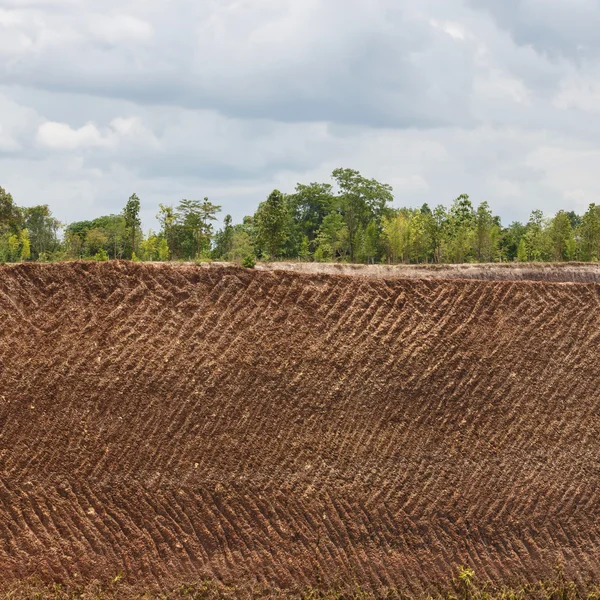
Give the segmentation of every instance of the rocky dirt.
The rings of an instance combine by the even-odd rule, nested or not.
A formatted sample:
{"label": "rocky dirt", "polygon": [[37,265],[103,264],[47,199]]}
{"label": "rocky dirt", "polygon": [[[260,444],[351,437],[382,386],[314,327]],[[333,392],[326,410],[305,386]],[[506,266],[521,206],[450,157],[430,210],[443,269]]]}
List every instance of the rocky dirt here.
{"label": "rocky dirt", "polygon": [[600,580],[600,394],[598,370],[600,343],[599,285],[590,283],[363,277],[282,271],[112,262],[0,267],[0,580],[11,581],[36,575],[47,581],[82,582],[122,575],[126,581],[168,586],[206,576],[227,585],[268,588],[329,587],[350,582],[372,590],[394,585],[417,593],[452,577],[460,564],[472,567],[479,577],[499,583],[548,577],[558,562],[575,581]]}

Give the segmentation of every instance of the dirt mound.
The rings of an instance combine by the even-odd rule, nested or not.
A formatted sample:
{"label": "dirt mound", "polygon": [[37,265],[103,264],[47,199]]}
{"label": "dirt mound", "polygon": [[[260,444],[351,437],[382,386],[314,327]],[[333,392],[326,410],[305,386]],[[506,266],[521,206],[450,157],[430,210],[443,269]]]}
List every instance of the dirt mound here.
{"label": "dirt mound", "polygon": [[390,280],[221,268],[178,267],[112,262],[1,267],[0,271],[0,580],[40,575],[48,580],[83,581],[123,574],[128,581],[165,584],[208,576],[230,585],[325,586],[351,581],[371,590],[393,585],[414,591],[449,580],[460,564],[471,566],[479,577],[500,582],[547,577],[559,560],[574,580],[600,579],[600,397],[597,362],[600,348],[599,287],[595,284],[560,284],[532,282],[401,279]]}

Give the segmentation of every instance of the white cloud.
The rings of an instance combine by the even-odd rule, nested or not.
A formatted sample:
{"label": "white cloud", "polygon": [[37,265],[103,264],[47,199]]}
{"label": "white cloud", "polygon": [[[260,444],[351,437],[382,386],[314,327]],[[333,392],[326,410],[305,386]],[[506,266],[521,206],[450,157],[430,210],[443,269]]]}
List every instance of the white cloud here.
{"label": "white cloud", "polygon": [[38,130],[37,139],[38,143],[44,146],[51,148],[65,150],[74,150],[84,148],[110,146],[113,142],[109,136],[104,137],[94,124],[88,123],[77,129],[73,129],[66,123],[47,122],[40,126]]}
{"label": "white cloud", "polygon": [[112,120],[109,127],[102,131],[94,124],[90,122],[78,128],[71,128],[69,124],[49,121],[41,125],[38,129],[36,138],[39,145],[49,148],[60,150],[79,150],[93,148],[115,149],[123,141],[148,142],[154,147],[158,146],[158,142],[153,134],[147,130],[138,118],[125,118],[119,117]]}
{"label": "white cloud", "polygon": [[148,226],[159,202],[176,202],[180,197],[209,195],[239,220],[276,186],[290,192],[298,181],[327,180],[334,167],[350,166],[394,185],[399,204],[446,203],[465,191],[476,201],[487,199],[505,220],[525,219],[533,207],[550,211],[584,205],[600,185],[596,172],[600,123],[592,117],[600,105],[600,45],[595,34],[600,12],[592,0],[555,0],[551,7],[538,0],[421,0],[222,0],[211,2],[141,0],[4,0],[0,14],[0,181],[22,203],[48,202],[63,221],[119,210],[133,190],[142,196]]}

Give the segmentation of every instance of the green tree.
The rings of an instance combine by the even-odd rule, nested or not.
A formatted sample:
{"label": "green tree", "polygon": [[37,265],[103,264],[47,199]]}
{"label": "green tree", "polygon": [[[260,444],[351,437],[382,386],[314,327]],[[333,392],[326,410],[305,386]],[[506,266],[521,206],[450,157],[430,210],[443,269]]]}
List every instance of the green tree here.
{"label": "green tree", "polygon": [[339,189],[339,194],[337,203],[344,220],[348,232],[350,261],[355,260],[355,244],[357,233],[361,228],[365,229],[372,220],[379,225],[386,212],[387,205],[393,201],[392,187],[374,180],[363,177],[359,172],[352,169],[335,169],[332,175]]}
{"label": "green tree", "polygon": [[15,203],[10,193],[7,192],[0,186],[0,234],[8,233],[13,234],[17,234],[22,228],[22,219],[21,212]]}
{"label": "green tree", "polygon": [[225,216],[223,223],[223,228],[216,233],[215,238],[215,245],[213,253],[213,257],[218,259],[225,258],[231,250],[233,241],[234,229],[232,223],[232,218],[229,214]]}
{"label": "green tree", "polygon": [[216,215],[222,208],[209,202],[207,197],[203,201],[184,199],[178,205],[175,213],[176,217],[176,224],[179,225],[180,248],[183,252],[185,258],[194,258],[207,254],[210,248],[213,231],[212,221],[216,220]]}
{"label": "green tree", "polygon": [[244,259],[250,256],[254,256],[254,249],[252,241],[248,232],[242,229],[238,229],[234,231],[232,238],[232,245],[227,257],[228,260],[241,264]]}
{"label": "green tree", "polygon": [[527,253],[529,260],[536,261],[541,261],[545,259],[547,251],[546,221],[541,210],[534,210],[531,214],[525,233],[523,237],[527,249]]}
{"label": "green tree", "polygon": [[159,242],[158,249],[158,256],[160,261],[168,261],[170,257],[170,252],[167,240],[165,238],[161,238]]}
{"label": "green tree", "polygon": [[475,214],[475,249],[478,262],[491,262],[497,259],[498,252],[499,236],[500,232],[499,219],[493,215],[488,203],[484,201],[479,205]]}
{"label": "green tree", "polygon": [[268,255],[272,260],[280,257],[285,243],[288,237],[287,225],[288,223],[288,214],[287,207],[284,195],[279,190],[275,190],[269,195],[268,199],[260,204],[254,218],[256,224],[257,242],[262,253]]}
{"label": "green tree", "polygon": [[333,260],[340,259],[344,260],[348,253],[350,247],[349,232],[344,220],[340,214],[336,212],[332,212],[325,217],[318,231],[315,242],[316,246],[315,255],[319,260]]}
{"label": "green tree", "polygon": [[508,227],[502,230],[499,242],[499,250],[503,258],[508,261],[521,260],[518,256],[518,251],[521,246],[523,246],[525,254],[525,262],[527,259],[527,250],[523,237],[526,232],[526,226],[519,222],[512,222]]}
{"label": "green tree", "polygon": [[548,235],[551,247],[553,260],[557,261],[570,260],[574,257],[575,251],[575,239],[572,224],[572,220],[567,212],[560,210],[551,221],[548,230]]}
{"label": "green tree", "polygon": [[166,239],[170,254],[169,255],[169,260],[171,257],[171,253],[175,246],[175,236],[176,220],[177,220],[174,208],[170,206],[159,204],[159,211],[157,218],[161,226],[161,235]]}
{"label": "green tree", "polygon": [[135,241],[136,239],[136,234],[141,225],[140,215],[140,198],[134,193],[129,198],[123,211],[123,215],[125,219],[125,224],[131,237],[131,249],[132,255],[135,251],[136,247]]}
{"label": "green tree", "polygon": [[383,217],[382,225],[386,249],[387,251],[388,262],[394,264],[400,261],[404,263],[410,255],[410,223],[409,212],[405,209],[400,209],[395,215],[388,217]]}
{"label": "green tree", "polygon": [[103,229],[96,227],[87,231],[85,237],[85,243],[84,247],[87,256],[93,256],[101,249],[105,250],[108,243],[108,236]]}
{"label": "green tree", "polygon": [[60,246],[58,235],[58,231],[62,225],[57,219],[53,218],[48,205],[39,205],[34,207],[22,208],[22,214],[24,227],[28,230],[31,247],[31,253],[32,259],[37,260],[41,254],[52,253],[58,250]]}
{"label": "green tree", "polygon": [[313,183],[307,185],[297,184],[295,191],[288,199],[289,209],[294,223],[297,228],[301,238],[306,236],[310,243],[315,239],[318,231],[325,216],[334,209],[336,200],[333,193],[331,184]]}
{"label": "green tree", "polygon": [[524,238],[522,237],[519,242],[516,254],[516,257],[519,262],[527,262],[528,258],[527,249],[526,243]]}
{"label": "green tree", "polygon": [[22,261],[26,261],[30,259],[31,255],[31,249],[30,242],[29,233],[27,229],[23,229],[21,232],[21,243],[20,258]]}
{"label": "green tree", "polygon": [[145,239],[140,242],[139,246],[141,254],[141,259],[144,261],[153,261],[158,258],[159,238],[150,230],[147,235]]}
{"label": "green tree", "polygon": [[592,260],[596,261],[600,259],[600,205],[590,204],[588,209],[581,219],[581,223],[578,228],[578,232],[581,239],[582,258],[589,261]]}
{"label": "green tree", "polygon": [[[22,244],[20,236],[21,235],[13,234],[8,238],[8,260],[15,261],[19,260],[21,253]],[[18,233],[21,234],[21,232]]]}
{"label": "green tree", "polygon": [[475,234],[475,213],[471,202],[467,194],[461,194],[453,203],[449,212],[449,216],[446,228],[446,239],[451,262],[456,263],[464,263],[470,255],[473,246]]}

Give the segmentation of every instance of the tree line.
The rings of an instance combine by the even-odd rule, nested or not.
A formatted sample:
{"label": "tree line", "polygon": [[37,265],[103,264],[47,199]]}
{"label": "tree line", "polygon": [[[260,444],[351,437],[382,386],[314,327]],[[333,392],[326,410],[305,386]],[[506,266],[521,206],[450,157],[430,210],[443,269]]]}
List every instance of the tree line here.
{"label": "tree line", "polygon": [[230,215],[224,216],[222,228],[214,230],[221,207],[208,200],[184,199],[174,205],[160,204],[157,216],[158,228],[143,234],[140,216],[141,201],[136,194],[131,195],[120,213],[64,225],[54,218],[48,206],[19,207],[10,194],[0,187],[0,262],[128,259],[150,261],[226,260],[253,266],[256,260],[296,260],[322,262],[388,263],[432,263],[562,261],[597,261],[600,257],[600,205],[591,204],[584,214],[561,210],[551,217],[535,209],[526,223],[514,222],[505,227],[486,201],[475,206],[465,193],[447,205],[395,208],[392,186],[365,177],[353,169],[335,169],[330,183],[298,184],[293,193],[285,194],[275,189],[257,208],[255,213],[234,224]]}

